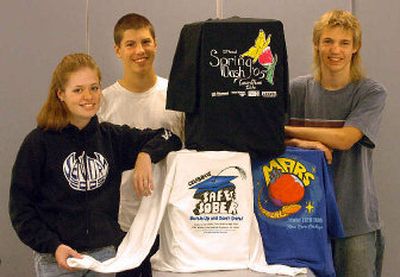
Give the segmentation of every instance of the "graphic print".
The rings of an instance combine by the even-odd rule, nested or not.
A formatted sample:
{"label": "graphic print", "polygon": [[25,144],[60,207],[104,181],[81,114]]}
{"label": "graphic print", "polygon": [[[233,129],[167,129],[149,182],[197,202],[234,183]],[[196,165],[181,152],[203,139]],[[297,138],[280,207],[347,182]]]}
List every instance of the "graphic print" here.
{"label": "graphic print", "polygon": [[[234,232],[240,228],[240,222],[244,219],[240,213],[237,198],[237,188],[235,182],[239,178],[245,181],[247,177],[245,171],[241,168],[237,166],[229,166],[220,171],[219,173],[214,175],[209,171],[199,176],[188,182],[189,188],[195,190],[193,198],[196,202],[192,211],[194,214],[189,216],[193,229],[200,232],[207,233],[220,233]],[[228,169],[231,175],[224,175]],[[232,174],[234,171],[236,174]]]}
{"label": "graphic print", "polygon": [[253,58],[253,64],[258,60],[263,53],[269,46],[271,40],[271,36],[269,33],[268,38],[266,38],[265,33],[262,29],[260,29],[254,45],[246,52],[242,54],[243,57],[246,56]]}
{"label": "graphic print", "polygon": [[276,90],[270,88],[274,83],[275,70],[278,60],[278,55],[273,53],[271,48],[272,34],[266,35],[265,31],[260,29],[254,43],[250,48],[238,49],[233,47],[229,49],[225,48],[221,49],[211,49],[209,53],[209,60],[208,65],[212,68],[219,69],[218,75],[224,79],[230,80],[237,86],[232,90],[221,89],[219,90],[211,91],[211,97],[226,97],[235,96],[245,97],[276,98],[278,95]]}
{"label": "graphic print", "polygon": [[236,186],[231,181],[237,178],[239,176],[222,176],[221,173],[230,168],[236,168],[243,179],[247,178],[244,170],[238,167],[227,167],[219,172],[217,175],[213,176],[209,173],[205,175],[210,177],[205,180],[190,187],[190,189],[196,189],[195,193],[193,198],[199,200],[193,212],[195,215],[208,214],[230,214],[234,215],[238,213],[237,210],[238,204],[236,201]]}
{"label": "graphic print", "polygon": [[[288,158],[279,158],[271,160],[268,164],[262,166],[262,170],[265,182],[265,186],[258,184],[257,204],[260,212],[269,219],[278,219],[285,218],[297,213],[303,208],[302,204],[307,188],[315,178],[315,167],[310,172],[305,165],[296,160]],[[313,210],[313,206],[312,201],[307,201],[305,208],[309,215]]]}
{"label": "graphic print", "polygon": [[80,191],[89,191],[97,189],[103,185],[107,177],[109,169],[109,165],[107,161],[100,153],[94,152],[95,158],[90,157],[83,151],[81,155],[76,159],[76,152],[71,153],[65,160],[63,164],[63,171],[64,175],[68,182],[70,187],[75,190]]}
{"label": "graphic print", "polygon": [[278,58],[276,54],[274,56],[271,49],[269,45],[271,41],[271,35],[270,33],[266,39],[266,36],[264,30],[260,29],[257,37],[253,46],[252,46],[245,52],[240,56],[245,57],[249,57],[253,59],[252,62],[255,63],[258,61],[260,65],[266,68],[267,72],[266,79],[272,86],[274,83],[274,74],[276,65]]}

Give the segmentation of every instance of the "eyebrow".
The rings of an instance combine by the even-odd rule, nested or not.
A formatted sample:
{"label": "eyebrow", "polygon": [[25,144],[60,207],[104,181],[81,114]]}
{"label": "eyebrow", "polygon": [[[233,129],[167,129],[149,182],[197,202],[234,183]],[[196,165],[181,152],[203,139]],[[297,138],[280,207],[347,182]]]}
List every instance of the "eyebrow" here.
{"label": "eyebrow", "polygon": [[[97,85],[101,85],[100,84],[99,82],[95,82],[90,84],[88,85],[90,86]],[[72,87],[77,88],[85,87],[85,85],[76,85]]]}
{"label": "eyebrow", "polygon": [[[334,38],[330,37],[323,37],[322,40],[336,40]],[[353,39],[349,39],[345,38],[347,39],[338,39],[338,41],[346,41],[351,42],[352,40]]]}

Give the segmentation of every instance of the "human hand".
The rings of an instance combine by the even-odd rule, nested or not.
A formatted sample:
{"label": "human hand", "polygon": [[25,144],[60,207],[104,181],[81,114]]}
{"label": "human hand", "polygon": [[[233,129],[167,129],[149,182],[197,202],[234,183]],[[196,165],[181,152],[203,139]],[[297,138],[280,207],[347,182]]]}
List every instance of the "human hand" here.
{"label": "human hand", "polygon": [[143,196],[150,196],[153,190],[153,185],[152,168],[151,159],[149,154],[144,152],[140,152],[137,157],[133,173],[133,184],[136,195],[139,199]]}
{"label": "human hand", "polygon": [[328,164],[331,164],[333,158],[332,154],[333,150],[322,143],[318,141],[313,141],[303,140],[295,138],[288,138],[290,139],[285,139],[285,145],[289,146],[293,146],[308,149],[315,149],[323,151]]}
{"label": "human hand", "polygon": [[82,255],[70,247],[64,244],[60,244],[57,248],[55,252],[55,258],[57,263],[59,267],[69,271],[73,271],[80,270],[77,268],[73,268],[69,267],[67,263],[67,259],[71,257],[78,258],[83,258]]}

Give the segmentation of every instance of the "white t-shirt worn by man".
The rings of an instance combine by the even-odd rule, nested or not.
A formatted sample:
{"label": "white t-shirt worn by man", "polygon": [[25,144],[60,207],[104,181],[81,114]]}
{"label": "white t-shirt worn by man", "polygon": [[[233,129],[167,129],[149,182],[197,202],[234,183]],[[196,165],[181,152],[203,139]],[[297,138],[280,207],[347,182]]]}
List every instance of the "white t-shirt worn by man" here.
{"label": "white t-shirt worn by man", "polygon": [[[117,81],[115,83],[103,90],[103,97],[101,106],[98,115],[100,121],[105,121],[121,125],[126,124],[141,129],[150,128],[152,129],[165,128],[169,129],[182,138],[183,136],[183,114],[172,110],[166,110],[166,92],[169,81],[161,77],[157,76],[157,80],[155,85],[147,91],[143,92],[133,92],[126,89]],[[133,190],[131,177],[133,171],[125,171],[122,176],[121,185],[121,194],[119,214],[119,223],[123,231],[128,231],[138,210],[140,203]]]}

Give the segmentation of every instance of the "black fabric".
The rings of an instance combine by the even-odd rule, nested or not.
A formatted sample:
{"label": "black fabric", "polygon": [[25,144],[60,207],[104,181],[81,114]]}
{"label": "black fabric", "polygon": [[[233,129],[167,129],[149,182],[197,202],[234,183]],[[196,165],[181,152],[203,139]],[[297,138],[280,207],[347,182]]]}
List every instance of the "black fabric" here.
{"label": "black fabric", "polygon": [[9,212],[12,224],[19,237],[23,242],[36,251],[43,253],[54,253],[58,245],[62,243],[80,251],[98,248],[117,243],[123,235],[118,223],[119,191],[122,171],[133,168],[138,153],[142,151],[150,154],[152,161],[156,162],[165,157],[168,152],[180,149],[181,143],[177,136],[168,137],[166,129],[150,130],[140,130],[126,126],[119,126],[108,123],[99,124],[95,116],[84,129],[80,130],[72,125],[68,126],[61,131],[45,131],[37,127],[26,137],[18,153],[12,172],[9,206]]}
{"label": "black fabric", "polygon": [[[185,112],[185,144],[187,148],[203,151],[208,150],[219,150],[242,151],[264,156],[275,156],[281,154],[284,150],[284,124],[288,101],[288,69],[286,47],[282,22],[275,20],[239,18],[238,17],[221,20],[209,20],[185,25],[181,31],[169,78],[169,83],[167,93],[167,108]],[[254,53],[246,55],[248,51]]]}

